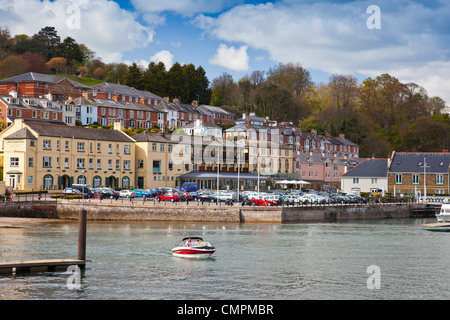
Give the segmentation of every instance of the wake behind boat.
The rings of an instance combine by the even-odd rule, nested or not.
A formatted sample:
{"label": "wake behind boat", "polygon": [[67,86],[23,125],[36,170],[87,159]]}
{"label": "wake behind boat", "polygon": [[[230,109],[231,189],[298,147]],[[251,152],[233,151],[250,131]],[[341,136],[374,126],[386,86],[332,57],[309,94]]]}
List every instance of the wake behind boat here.
{"label": "wake behind boat", "polygon": [[200,237],[187,237],[182,239],[181,243],[176,247],[171,250],[174,256],[182,257],[195,258],[207,258],[212,257],[216,250],[216,248],[212,246],[209,242],[205,241]]}

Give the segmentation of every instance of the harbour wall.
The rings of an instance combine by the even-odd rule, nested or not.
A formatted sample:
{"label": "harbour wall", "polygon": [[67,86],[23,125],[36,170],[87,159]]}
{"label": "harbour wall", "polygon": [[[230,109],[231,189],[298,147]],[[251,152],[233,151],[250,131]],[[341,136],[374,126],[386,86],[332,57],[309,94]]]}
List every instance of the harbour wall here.
{"label": "harbour wall", "polygon": [[[175,204],[161,203],[113,202],[109,203],[92,201],[84,204],[88,220],[133,221],[191,221],[214,222],[238,222],[242,223],[251,222],[285,223],[304,222],[330,222],[395,218],[407,218],[414,217],[414,209],[420,205],[402,204],[391,204],[328,206],[273,207],[255,207],[203,205],[199,203],[179,203]],[[67,220],[77,219],[83,206],[79,201],[58,200],[58,201],[5,202],[0,208],[0,217],[16,217],[47,218]]]}

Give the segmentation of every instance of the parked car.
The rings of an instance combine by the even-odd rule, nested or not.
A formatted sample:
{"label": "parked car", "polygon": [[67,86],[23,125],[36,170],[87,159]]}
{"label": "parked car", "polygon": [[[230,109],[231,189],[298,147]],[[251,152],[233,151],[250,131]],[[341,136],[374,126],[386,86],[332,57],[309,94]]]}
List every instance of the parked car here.
{"label": "parked car", "polygon": [[197,197],[197,201],[206,202],[216,202],[217,200],[217,194],[212,192],[201,192],[203,193],[199,193]]}
{"label": "parked car", "polygon": [[111,197],[117,200],[119,197],[119,191],[114,190],[116,189],[110,188],[105,188],[103,189],[108,189],[111,193]]}
{"label": "parked car", "polygon": [[269,201],[262,197],[258,198],[254,198],[250,199],[250,205],[253,206],[269,206],[273,205],[272,201]]}
{"label": "parked car", "polygon": [[95,188],[96,195],[93,197],[101,199],[110,198],[111,194],[111,193],[108,189],[107,193],[104,189],[105,188]]}
{"label": "parked car", "polygon": [[61,195],[79,195],[83,194],[78,190],[73,188],[65,188],[65,189],[61,191]]}
{"label": "parked car", "polygon": [[134,198],[136,195],[133,191],[124,189],[119,192],[119,196],[121,197],[130,198]]}
{"label": "parked car", "polygon": [[181,199],[181,196],[175,193],[172,193],[168,192],[162,195],[158,195],[156,198],[157,201],[169,201],[173,202],[182,200]]}
{"label": "parked car", "polygon": [[142,189],[133,189],[132,192],[134,192],[136,195],[136,197],[150,197],[150,192],[146,190]]}
{"label": "parked car", "polygon": [[300,197],[299,196],[299,201],[304,204],[314,204],[318,203],[319,200],[318,200],[317,196],[310,194],[305,194]]}
{"label": "parked car", "polygon": [[74,184],[70,187],[73,189],[79,190],[82,195],[84,192],[84,197],[87,198],[91,198],[94,196],[95,192],[94,188],[88,185],[78,184]]}

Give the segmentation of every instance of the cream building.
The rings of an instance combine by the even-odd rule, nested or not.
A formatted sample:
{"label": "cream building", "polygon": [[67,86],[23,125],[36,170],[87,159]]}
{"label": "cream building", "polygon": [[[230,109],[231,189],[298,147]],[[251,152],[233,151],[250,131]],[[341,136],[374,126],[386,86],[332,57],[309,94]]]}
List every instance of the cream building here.
{"label": "cream building", "polygon": [[7,186],[16,190],[29,190],[62,189],[76,183],[86,184],[96,187],[103,186],[112,187],[117,189],[131,187],[135,180],[135,166],[134,162],[135,146],[134,140],[121,131],[121,125],[116,125],[114,130],[100,129],[90,129],[82,127],[70,126],[39,121],[16,119],[13,124],[1,132],[1,142],[4,153],[4,180]]}
{"label": "cream building", "polygon": [[[155,133],[143,132],[132,137],[136,142],[135,161],[136,159],[136,186],[139,188],[149,188],[174,187],[178,186],[178,176],[194,170],[191,161],[191,146],[188,144],[182,146],[176,141],[171,141],[171,135],[160,133]],[[173,153],[180,150],[187,155],[184,161],[174,161],[173,156],[177,156]]]}

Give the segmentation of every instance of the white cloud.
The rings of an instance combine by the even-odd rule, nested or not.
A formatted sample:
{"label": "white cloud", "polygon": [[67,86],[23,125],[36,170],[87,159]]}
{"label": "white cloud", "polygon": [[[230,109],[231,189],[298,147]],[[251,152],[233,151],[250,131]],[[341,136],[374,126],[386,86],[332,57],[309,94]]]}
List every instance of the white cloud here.
{"label": "white cloud", "polygon": [[54,26],[62,39],[69,36],[75,39],[78,43],[82,43],[95,52],[97,56],[107,63],[120,61],[124,52],[129,51],[135,48],[145,46],[153,40],[153,31],[138,22],[133,14],[120,8],[118,4],[112,1],[102,0],[57,0],[51,1],[29,0],[0,0],[0,23],[8,27],[12,35],[21,34],[33,35],[46,26]]}
{"label": "white cloud", "polygon": [[151,61],[156,62],[163,62],[166,68],[166,70],[168,70],[172,67],[173,63],[174,56],[173,55],[170,51],[164,50],[158,52],[151,57]]}
{"label": "white cloud", "polygon": [[[241,43],[242,46],[267,51],[272,61],[284,63],[292,62],[298,63],[307,68],[315,69],[330,73],[357,74],[372,76],[387,73],[400,79],[408,72],[411,77],[405,77],[424,87],[432,95],[439,94],[444,99],[450,103],[450,93],[446,93],[445,86],[449,81],[449,65],[443,61],[448,61],[450,37],[449,30],[450,23],[446,17],[450,16],[450,3],[439,2],[432,6],[410,0],[404,0],[393,3],[381,0],[378,4],[381,10],[381,29],[370,30],[365,23],[370,16],[365,10],[374,2],[370,0],[341,3],[306,1],[290,1],[253,5],[239,5],[213,18],[200,14],[193,19],[194,24],[208,34],[219,40],[232,43]],[[213,61],[219,64],[219,51]]]}
{"label": "white cloud", "polygon": [[228,68],[235,71],[245,71],[249,69],[249,64],[248,66],[249,58],[247,52],[247,46],[242,46],[238,49],[232,46],[230,47],[224,44],[220,44],[220,45],[216,52],[215,56],[208,60],[210,63]]}

